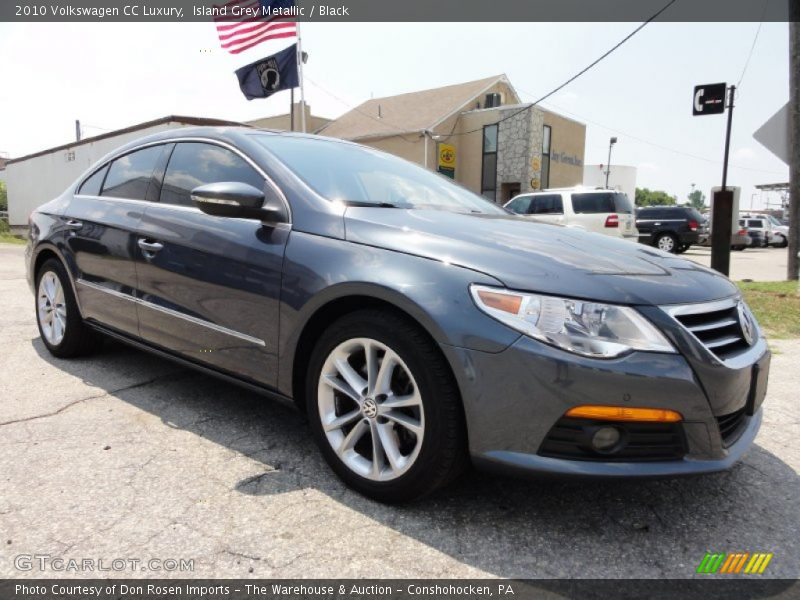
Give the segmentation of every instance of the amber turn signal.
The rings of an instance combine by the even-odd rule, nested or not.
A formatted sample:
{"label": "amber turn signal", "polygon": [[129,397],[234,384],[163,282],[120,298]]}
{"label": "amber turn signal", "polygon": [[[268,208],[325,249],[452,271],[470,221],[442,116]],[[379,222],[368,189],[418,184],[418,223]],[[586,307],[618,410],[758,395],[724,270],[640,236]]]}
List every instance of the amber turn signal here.
{"label": "amber turn signal", "polygon": [[642,408],[635,408],[614,406],[582,405],[570,409],[565,413],[566,417],[582,418],[599,420],[618,421],[663,422],[682,422],[682,415],[678,412],[666,409]]}
{"label": "amber turn signal", "polygon": [[522,297],[513,295],[492,292],[485,290],[479,290],[478,295],[485,306],[507,312],[513,314],[518,314],[522,301]]}

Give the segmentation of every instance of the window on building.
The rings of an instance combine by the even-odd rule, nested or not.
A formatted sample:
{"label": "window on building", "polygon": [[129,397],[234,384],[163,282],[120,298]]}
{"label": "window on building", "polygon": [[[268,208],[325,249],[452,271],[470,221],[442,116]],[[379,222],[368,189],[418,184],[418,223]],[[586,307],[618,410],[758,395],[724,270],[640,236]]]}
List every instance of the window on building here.
{"label": "window on building", "polygon": [[262,190],[264,186],[264,180],[243,158],[228,149],[205,143],[177,143],[169,161],[161,191],[161,203],[189,206],[193,205],[190,196],[191,190],[202,185],[219,182],[239,182],[248,184]]}
{"label": "window on building", "polygon": [[550,169],[551,147],[551,136],[552,134],[550,126],[545,125],[543,128],[543,141],[542,150],[541,173],[540,181],[542,190],[550,187]]}
{"label": "window on building", "polygon": [[111,164],[103,186],[101,195],[120,198],[138,200],[144,200],[155,168],[164,146],[159,145],[145,148],[125,155],[115,160]]}
{"label": "window on building", "polygon": [[492,201],[496,200],[497,161],[498,141],[498,124],[484,126],[483,131],[483,150],[482,163],[481,194]]}
{"label": "window on building", "polygon": [[82,195],[99,196],[102,184],[109,166],[105,165],[94,173],[83,182],[79,189],[78,194]]}

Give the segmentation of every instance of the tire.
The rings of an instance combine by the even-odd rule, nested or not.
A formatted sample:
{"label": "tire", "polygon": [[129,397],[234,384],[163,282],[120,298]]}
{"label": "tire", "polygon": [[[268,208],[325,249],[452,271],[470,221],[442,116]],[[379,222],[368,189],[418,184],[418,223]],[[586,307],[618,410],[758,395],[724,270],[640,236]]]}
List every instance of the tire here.
{"label": "tire", "polygon": [[97,349],[100,339],[98,334],[86,326],[81,318],[69,278],[63,265],[59,260],[51,258],[44,262],[36,274],[35,299],[34,306],[37,324],[42,341],[51,354],[60,358],[71,358],[86,355]]}
{"label": "tire", "polygon": [[778,248],[786,248],[788,245],[788,238],[785,238],[787,237],[781,235],[780,237],[781,241],[773,245]]}
{"label": "tire", "polygon": [[743,251],[745,250],[745,246],[734,246],[731,248],[735,251]]}
{"label": "tire", "polygon": [[[402,503],[417,499],[448,484],[464,471],[469,464],[464,416],[456,382],[445,359],[423,330],[409,319],[388,310],[371,309],[351,313],[334,322],[321,336],[311,355],[306,384],[307,413],[315,440],[329,465],[346,484],[368,497],[386,503]],[[367,377],[367,347],[373,360],[372,378]],[[380,442],[376,459],[375,440]],[[386,371],[379,367],[390,364]]]}
{"label": "tire", "polygon": [[655,241],[655,246],[660,250],[672,253],[677,253],[678,245],[678,241],[675,235],[670,233],[663,233],[658,236]]}
{"label": "tire", "polygon": [[678,246],[676,250],[676,254],[681,254],[686,252],[691,246],[690,244],[683,244]]}

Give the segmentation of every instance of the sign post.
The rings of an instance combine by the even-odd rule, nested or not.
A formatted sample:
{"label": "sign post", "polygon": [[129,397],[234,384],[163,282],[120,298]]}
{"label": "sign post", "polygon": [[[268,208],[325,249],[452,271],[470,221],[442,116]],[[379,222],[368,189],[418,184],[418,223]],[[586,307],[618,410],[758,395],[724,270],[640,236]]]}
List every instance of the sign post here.
{"label": "sign post", "polygon": [[730,268],[730,247],[732,231],[733,207],[733,192],[727,189],[727,176],[735,92],[736,86],[727,87],[726,82],[696,86],[694,90],[693,105],[693,116],[700,116],[722,114],[725,110],[726,91],[728,101],[727,106],[728,114],[724,152],[722,183],[722,189],[714,193],[712,197],[712,212],[711,267],[728,277]]}

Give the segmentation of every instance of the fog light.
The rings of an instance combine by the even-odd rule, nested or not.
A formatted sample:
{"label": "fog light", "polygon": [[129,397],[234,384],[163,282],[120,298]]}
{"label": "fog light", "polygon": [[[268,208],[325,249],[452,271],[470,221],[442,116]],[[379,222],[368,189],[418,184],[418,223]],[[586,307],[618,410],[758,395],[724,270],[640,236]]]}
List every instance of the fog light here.
{"label": "fog light", "polygon": [[593,449],[599,452],[610,452],[616,447],[620,440],[621,436],[619,429],[612,427],[602,427],[595,432],[591,441]]}

